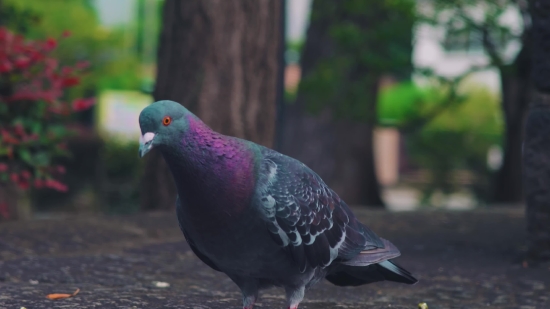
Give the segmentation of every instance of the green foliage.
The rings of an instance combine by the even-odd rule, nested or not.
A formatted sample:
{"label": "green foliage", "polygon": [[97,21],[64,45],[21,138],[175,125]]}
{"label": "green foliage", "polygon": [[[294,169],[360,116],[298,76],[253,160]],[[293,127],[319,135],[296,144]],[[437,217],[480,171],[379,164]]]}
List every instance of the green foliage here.
{"label": "green foliage", "polygon": [[13,3],[6,3],[6,1],[0,1],[0,25],[7,28],[19,33],[26,33],[31,27],[36,25],[40,20],[40,16],[32,10],[28,9],[23,9],[19,7]]}
{"label": "green foliage", "polygon": [[286,46],[285,59],[286,63],[298,63],[300,59],[300,56],[302,53],[304,45],[304,41],[302,40],[297,40],[295,41],[288,41],[286,42]]}
{"label": "green foliage", "polygon": [[[506,59],[504,51],[506,46],[511,42],[520,39],[523,29],[516,29],[512,26],[504,23],[504,15],[511,12],[507,10],[513,6],[526,15],[526,6],[515,0],[430,0],[420,6],[421,12],[418,19],[422,22],[441,27],[446,31],[446,40],[441,42],[444,48],[451,51],[455,49],[467,51],[473,51],[477,47],[488,55],[490,59],[489,66],[501,67],[514,59]],[[422,8],[431,7],[427,10]]]}
{"label": "green foliage", "polygon": [[94,9],[89,0],[50,0],[46,1],[26,0],[2,0],[19,12],[29,12],[38,17],[37,24],[27,28],[25,34],[30,38],[39,39],[62,36],[66,31],[70,32],[70,37],[63,41],[55,52],[55,56],[63,63],[73,63],[77,61],[86,60],[92,64],[88,76],[81,84],[70,91],[70,97],[77,97],[90,94],[99,89],[107,88],[114,89],[137,89],[141,86],[140,82],[139,62],[134,52],[132,52],[133,44],[132,40],[121,30],[106,29],[100,25]]}
{"label": "green foliage", "polygon": [[423,188],[427,199],[434,191],[439,190],[449,194],[456,189],[456,183],[452,183],[451,172],[458,170],[469,170],[475,178],[472,188],[479,200],[486,200],[488,196],[488,183],[492,172],[488,170],[486,161],[488,149],[494,145],[500,145],[504,126],[499,105],[499,98],[486,89],[469,86],[466,90],[466,100],[460,104],[446,109],[419,130],[410,132],[407,136],[407,149],[413,163],[428,170],[432,177],[428,185]]}
{"label": "green foliage", "polygon": [[302,40],[297,40],[293,41],[290,41],[286,42],[286,49],[289,50],[293,51],[297,53],[301,53],[303,49],[304,45],[304,41]]}
{"label": "green foliage", "polygon": [[124,143],[113,140],[107,140],[101,152],[101,160],[104,164],[104,176],[102,180],[102,187],[103,203],[106,211],[116,213],[130,213],[139,210],[139,183],[143,170],[143,161],[137,156],[139,145],[137,142]]}
{"label": "green foliage", "polygon": [[433,110],[444,97],[444,91],[438,89],[433,87],[420,87],[411,82],[403,82],[381,90],[379,94],[377,103],[378,107],[377,111],[378,117],[378,121],[381,125],[401,127],[414,120],[424,118],[428,111]]}
{"label": "green foliage", "polygon": [[329,23],[328,31],[332,44],[332,54],[320,59],[313,71],[305,76],[299,87],[306,95],[306,103],[311,112],[317,112],[330,105],[337,115],[355,120],[376,122],[376,97],[378,81],[383,74],[392,73],[400,75],[411,71],[412,29],[415,19],[415,2],[411,0],[344,0],[339,2],[324,0],[319,0],[312,13],[312,22]]}

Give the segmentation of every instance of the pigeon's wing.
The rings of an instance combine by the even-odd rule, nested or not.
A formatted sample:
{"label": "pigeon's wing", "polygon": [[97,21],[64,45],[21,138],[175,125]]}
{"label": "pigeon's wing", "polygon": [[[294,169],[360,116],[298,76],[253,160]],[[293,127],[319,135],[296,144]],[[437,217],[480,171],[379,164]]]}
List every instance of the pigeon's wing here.
{"label": "pigeon's wing", "polygon": [[178,222],[180,229],[184,235],[185,238],[189,246],[196,256],[203,262],[213,269],[217,271],[221,271],[210,259],[199,250],[183,226],[182,221],[181,202],[178,196],[176,203],[176,207]]}
{"label": "pigeon's wing", "polygon": [[311,267],[325,267],[331,264],[333,260],[338,259],[344,262],[352,259],[362,252],[384,248],[384,243],[376,234],[358,221],[349,208],[322,180],[319,176],[301,162],[270,150],[265,150],[260,169],[258,186],[261,208],[267,220],[268,229],[276,242],[290,251],[293,258],[299,266],[301,272],[305,271],[307,264]]}

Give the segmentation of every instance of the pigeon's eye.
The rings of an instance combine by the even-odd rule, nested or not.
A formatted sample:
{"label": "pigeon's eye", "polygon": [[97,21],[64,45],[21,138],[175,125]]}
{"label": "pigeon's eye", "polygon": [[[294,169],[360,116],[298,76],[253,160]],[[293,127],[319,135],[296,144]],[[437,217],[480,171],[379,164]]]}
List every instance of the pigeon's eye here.
{"label": "pigeon's eye", "polygon": [[172,121],[171,117],[167,116],[164,117],[162,122],[164,126],[168,126],[171,122]]}

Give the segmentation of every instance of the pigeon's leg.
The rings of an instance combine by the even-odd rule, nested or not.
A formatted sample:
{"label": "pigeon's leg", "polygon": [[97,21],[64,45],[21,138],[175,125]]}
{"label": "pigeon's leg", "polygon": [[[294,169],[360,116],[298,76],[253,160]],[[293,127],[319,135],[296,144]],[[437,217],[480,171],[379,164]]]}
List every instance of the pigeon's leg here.
{"label": "pigeon's leg", "polygon": [[257,291],[254,293],[248,293],[243,290],[242,292],[243,294],[243,309],[253,309],[254,307],[254,305],[258,297],[258,291]]}
{"label": "pigeon's leg", "polygon": [[258,298],[259,288],[259,283],[257,279],[243,277],[239,276],[231,275],[229,277],[238,285],[241,290],[243,297],[243,309],[253,309],[254,305]]}
{"label": "pigeon's leg", "polygon": [[305,291],[305,287],[304,286],[298,287],[292,287],[286,286],[285,289],[288,305],[288,309],[297,309],[299,304],[303,299]]}

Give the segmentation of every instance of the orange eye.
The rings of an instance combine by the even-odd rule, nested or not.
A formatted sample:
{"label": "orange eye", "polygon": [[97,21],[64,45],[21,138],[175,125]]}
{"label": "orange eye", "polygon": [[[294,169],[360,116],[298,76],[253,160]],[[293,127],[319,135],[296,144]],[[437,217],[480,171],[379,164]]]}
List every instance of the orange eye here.
{"label": "orange eye", "polygon": [[164,126],[168,126],[171,122],[172,121],[171,117],[167,116],[165,116],[162,122]]}

